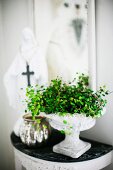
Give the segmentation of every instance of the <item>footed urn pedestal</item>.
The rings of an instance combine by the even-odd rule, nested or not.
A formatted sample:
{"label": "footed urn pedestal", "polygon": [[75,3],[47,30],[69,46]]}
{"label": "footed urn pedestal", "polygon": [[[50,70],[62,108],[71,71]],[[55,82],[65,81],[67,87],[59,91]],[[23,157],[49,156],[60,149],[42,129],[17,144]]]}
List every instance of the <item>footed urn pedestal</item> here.
{"label": "footed urn pedestal", "polygon": [[64,140],[58,144],[53,147],[53,151],[57,153],[58,153],[69,156],[73,158],[77,158],[81,156],[83,154],[88,150],[91,148],[91,144],[87,142],[83,142],[85,141],[80,140],[79,136],[80,132],[78,131],[73,131],[72,134],[66,134],[65,132],[65,140]]}
{"label": "footed urn pedestal", "polygon": [[74,114],[72,115],[68,114],[65,116],[60,116],[56,114],[50,114],[46,115],[43,113],[48,119],[49,121],[51,126],[56,129],[61,131],[61,132],[65,133],[65,139],[61,142],[53,147],[53,150],[54,152],[69,156],[69,157],[76,158],[80,157],[83,154],[91,148],[91,144],[87,142],[83,141],[79,138],[80,132],[81,131],[83,131],[89,129],[95,125],[96,121],[97,120],[91,117],[86,117],[85,115],[79,114]]}

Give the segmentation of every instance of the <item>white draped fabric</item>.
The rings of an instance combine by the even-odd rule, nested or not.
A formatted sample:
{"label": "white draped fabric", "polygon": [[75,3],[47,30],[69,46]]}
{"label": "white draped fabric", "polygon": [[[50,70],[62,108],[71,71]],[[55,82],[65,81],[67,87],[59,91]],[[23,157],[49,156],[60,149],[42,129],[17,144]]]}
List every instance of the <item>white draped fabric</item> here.
{"label": "white draped fabric", "polygon": [[[20,112],[20,116],[24,114],[25,106],[24,102],[23,102],[25,99],[26,88],[28,85],[27,75],[22,75],[23,72],[24,74],[27,70],[27,63],[29,66],[29,70],[30,72],[34,72],[34,75],[30,75],[30,82],[32,86],[37,85],[35,84],[44,85],[47,83],[48,83],[48,73],[45,59],[43,54],[41,50],[37,45],[36,41],[32,32],[29,28],[25,28],[22,33],[22,37],[21,44],[19,51],[10,67],[5,75],[4,79],[4,83],[6,88],[7,95],[9,100],[10,106],[16,109],[16,112]],[[19,122],[16,124],[20,124]],[[18,129],[18,127],[15,128]]]}

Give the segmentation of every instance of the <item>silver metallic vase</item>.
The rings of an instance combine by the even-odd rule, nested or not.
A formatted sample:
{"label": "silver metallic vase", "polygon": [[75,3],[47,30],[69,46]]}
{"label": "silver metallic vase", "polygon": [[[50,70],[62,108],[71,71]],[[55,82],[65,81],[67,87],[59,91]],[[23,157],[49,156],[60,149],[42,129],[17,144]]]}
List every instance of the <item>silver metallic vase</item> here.
{"label": "silver metallic vase", "polygon": [[35,120],[33,120],[31,115],[27,114],[23,116],[24,122],[21,126],[20,131],[20,137],[22,142],[27,145],[31,147],[32,146],[40,146],[44,145],[47,141],[51,133],[51,128],[49,123],[45,117],[37,116],[36,115]]}

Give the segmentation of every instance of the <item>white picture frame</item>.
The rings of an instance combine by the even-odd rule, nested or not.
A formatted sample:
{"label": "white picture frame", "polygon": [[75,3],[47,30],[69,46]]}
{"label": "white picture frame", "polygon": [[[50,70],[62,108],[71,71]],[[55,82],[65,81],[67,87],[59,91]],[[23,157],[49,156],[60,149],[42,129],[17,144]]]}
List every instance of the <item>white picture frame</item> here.
{"label": "white picture frame", "polygon": [[88,23],[90,23],[88,27],[88,30],[89,34],[88,32],[89,37],[88,38],[88,45],[89,51],[88,49],[89,53],[88,56],[92,56],[90,57],[89,58],[89,72],[91,80],[91,86],[95,91],[97,87],[97,81],[96,76],[97,78],[96,74],[97,76],[97,69],[96,64],[97,66],[96,61],[97,61],[96,58],[96,32],[95,17],[95,0],[89,0],[89,12],[88,19]]}
{"label": "white picture frame", "polygon": [[[31,22],[30,24],[31,24],[36,36],[39,43],[41,43],[42,46],[45,50],[46,52],[46,47],[48,42],[50,31],[49,31],[50,29],[46,30],[48,29],[45,30],[45,28],[47,28],[47,23],[49,27],[50,26],[49,22],[51,23],[52,18],[47,19],[49,18],[48,17],[46,12],[46,8],[50,8],[51,9],[51,0],[29,0],[29,14]],[[88,59],[89,69],[90,83],[93,90],[96,90],[97,83],[96,82],[96,74],[97,70],[96,65],[96,42],[95,25],[95,0],[89,0],[88,3],[89,4],[88,7]],[[44,16],[46,16],[46,20],[47,20],[46,24],[44,25]],[[43,18],[42,22],[38,22],[41,17]],[[44,38],[46,39],[44,44],[41,42],[45,39]],[[43,14],[40,12],[44,11],[45,8],[45,12]],[[39,15],[37,17],[37,10]],[[49,10],[50,13],[52,11],[50,10]],[[48,35],[47,37],[47,33],[48,31]],[[44,33],[44,29],[45,31]]]}

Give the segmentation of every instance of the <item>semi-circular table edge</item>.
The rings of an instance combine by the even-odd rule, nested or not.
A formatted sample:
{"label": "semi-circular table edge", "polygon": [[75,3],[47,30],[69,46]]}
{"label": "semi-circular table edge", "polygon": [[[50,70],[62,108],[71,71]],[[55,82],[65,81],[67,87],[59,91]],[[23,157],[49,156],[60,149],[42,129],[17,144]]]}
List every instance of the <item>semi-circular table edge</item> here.
{"label": "semi-circular table edge", "polygon": [[[44,170],[93,170],[91,169],[96,170],[100,170],[104,168],[110,164],[111,164],[112,156],[112,151],[98,158],[87,161],[78,162],[66,163],[56,162],[48,161],[33,157],[26,154],[18,150],[14,147],[15,159],[15,164],[16,164],[16,160],[17,158],[20,162],[22,166],[23,165],[27,170],[39,170],[37,169]],[[17,164],[15,167],[15,170],[18,170]]]}

